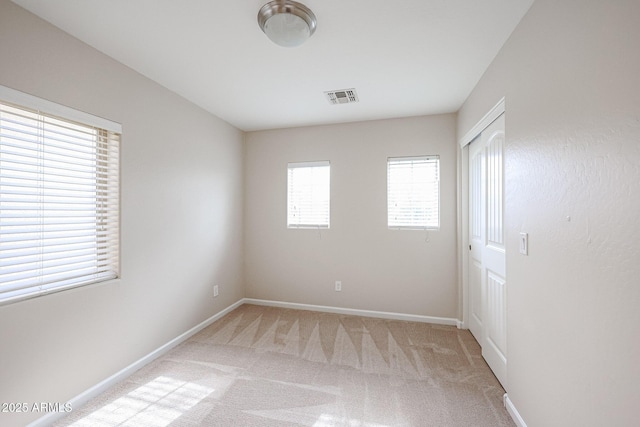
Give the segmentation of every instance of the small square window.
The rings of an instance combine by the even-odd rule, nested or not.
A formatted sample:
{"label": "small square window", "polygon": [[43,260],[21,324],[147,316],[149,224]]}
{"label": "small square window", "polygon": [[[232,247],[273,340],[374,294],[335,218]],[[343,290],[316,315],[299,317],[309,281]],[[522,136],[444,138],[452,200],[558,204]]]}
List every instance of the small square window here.
{"label": "small square window", "polygon": [[388,227],[402,229],[439,229],[439,156],[420,156],[418,157],[400,157],[388,159]]}
{"label": "small square window", "polygon": [[330,164],[327,160],[318,162],[288,163],[288,188],[287,221],[288,228],[329,228],[330,210]]}

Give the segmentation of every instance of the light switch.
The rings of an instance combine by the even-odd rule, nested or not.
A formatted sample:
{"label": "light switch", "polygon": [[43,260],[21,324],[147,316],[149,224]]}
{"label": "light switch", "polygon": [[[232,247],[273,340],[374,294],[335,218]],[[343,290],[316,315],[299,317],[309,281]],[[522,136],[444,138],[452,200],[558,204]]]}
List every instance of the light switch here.
{"label": "light switch", "polygon": [[527,255],[528,255],[528,233],[522,232],[520,234],[519,250],[520,254]]}

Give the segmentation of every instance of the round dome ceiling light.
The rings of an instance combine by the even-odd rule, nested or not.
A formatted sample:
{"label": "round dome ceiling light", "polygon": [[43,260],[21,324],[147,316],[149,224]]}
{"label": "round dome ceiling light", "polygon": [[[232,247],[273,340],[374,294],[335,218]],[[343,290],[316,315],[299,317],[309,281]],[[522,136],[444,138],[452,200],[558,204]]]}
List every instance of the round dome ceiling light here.
{"label": "round dome ceiling light", "polygon": [[259,10],[257,18],[260,27],[265,34],[275,43],[284,47],[295,47],[300,45],[306,41],[315,31],[317,23],[316,17],[311,10],[302,4],[291,0],[275,0],[266,4]]}

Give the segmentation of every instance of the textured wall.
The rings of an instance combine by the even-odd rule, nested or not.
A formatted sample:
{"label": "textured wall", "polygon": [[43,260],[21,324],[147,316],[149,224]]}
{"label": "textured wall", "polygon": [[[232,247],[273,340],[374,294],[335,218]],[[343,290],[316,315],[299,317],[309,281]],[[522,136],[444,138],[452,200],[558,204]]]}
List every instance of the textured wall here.
{"label": "textured wall", "polygon": [[[640,399],[640,245],[640,86],[637,81],[640,74],[640,3],[636,1],[561,1],[537,0],[459,112],[458,131],[463,136],[502,96],[506,96],[506,210],[508,301],[508,394],[529,426],[629,426],[638,424],[637,404]],[[529,257],[518,254],[518,232],[529,232]]]}
{"label": "textured wall", "polygon": [[[245,185],[245,266],[247,297],[302,303],[443,317],[457,318],[458,298],[456,263],[456,211],[455,114],[248,133],[246,139]],[[441,164],[441,230],[435,231],[388,230],[387,226],[386,183],[387,157],[439,153]],[[331,164],[331,229],[323,231],[286,228],[287,162],[329,160]],[[334,292],[335,280],[342,280],[343,292]]]}
{"label": "textured wall", "polygon": [[[121,261],[122,279],[118,282],[87,287],[0,307],[0,402],[64,402],[123,368],[244,296],[242,269],[242,176],[243,133],[67,35],[8,1],[1,0],[0,8],[0,84],[120,122],[123,126],[121,169]],[[19,416],[0,413],[0,426],[23,425],[42,414]],[[213,283],[220,284],[220,296],[214,300],[212,294]]]}

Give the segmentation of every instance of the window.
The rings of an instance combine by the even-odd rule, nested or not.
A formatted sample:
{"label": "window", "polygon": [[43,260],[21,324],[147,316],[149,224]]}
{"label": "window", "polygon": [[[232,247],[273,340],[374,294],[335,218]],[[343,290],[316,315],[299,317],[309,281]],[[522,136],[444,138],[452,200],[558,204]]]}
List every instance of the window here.
{"label": "window", "polygon": [[329,228],[330,208],[330,164],[327,160],[319,162],[288,163],[288,191],[287,224],[288,228]]}
{"label": "window", "polygon": [[421,156],[419,157],[401,157],[388,159],[388,228],[425,229],[439,228],[439,156]]}
{"label": "window", "polygon": [[0,303],[8,303],[56,291],[116,278],[119,274],[119,155],[120,125],[0,86]]}

